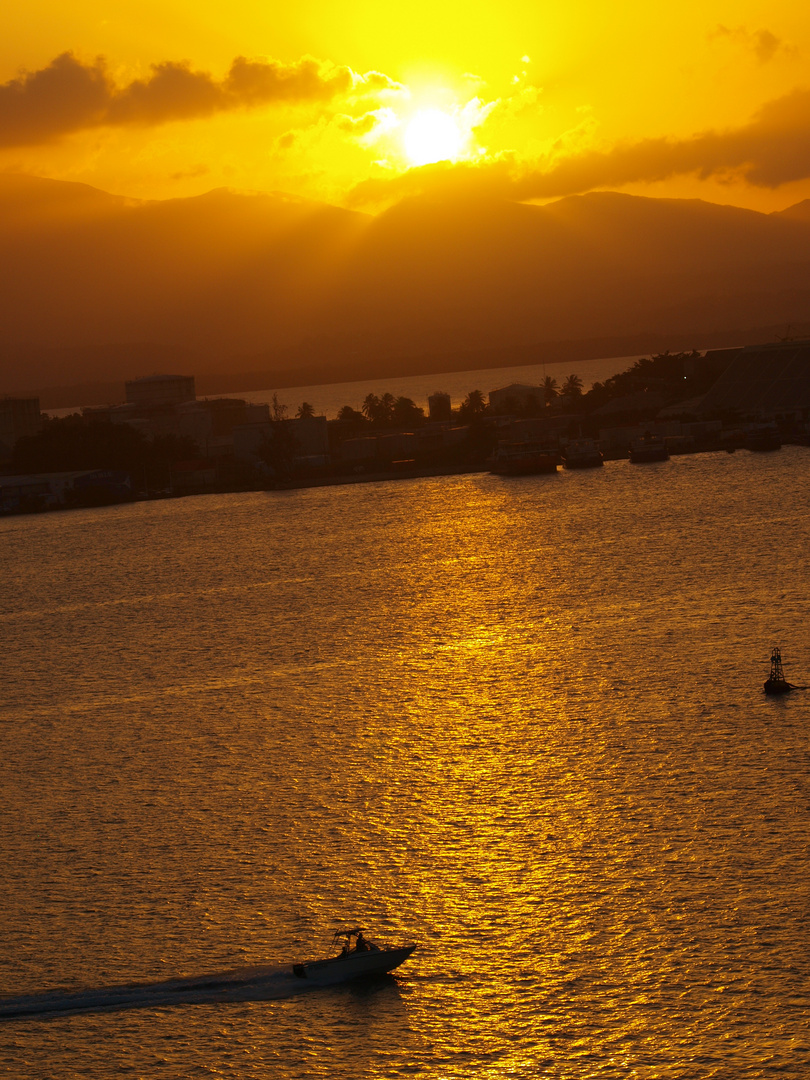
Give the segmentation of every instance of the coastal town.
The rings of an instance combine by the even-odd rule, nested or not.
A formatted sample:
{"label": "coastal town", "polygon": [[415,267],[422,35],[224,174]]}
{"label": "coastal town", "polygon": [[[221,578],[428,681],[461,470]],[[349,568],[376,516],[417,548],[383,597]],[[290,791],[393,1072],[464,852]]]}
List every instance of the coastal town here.
{"label": "coastal town", "polygon": [[438,388],[423,406],[409,398],[369,393],[363,401],[344,405],[333,419],[317,415],[308,401],[289,408],[274,392],[269,403],[256,403],[235,397],[197,398],[194,376],[164,374],[135,378],[125,383],[125,401],[54,418],[41,412],[37,397],[0,398],[0,513],[11,514],[204,493],[367,482],[384,479],[488,471],[510,476],[598,466],[622,458],[641,464],[699,451],[776,450],[784,443],[810,444],[810,342],[787,340],[744,348],[659,354],[637,360],[627,370],[587,389],[575,372],[561,382],[548,375],[537,385],[512,384],[487,391],[473,390],[455,407],[449,395]]}

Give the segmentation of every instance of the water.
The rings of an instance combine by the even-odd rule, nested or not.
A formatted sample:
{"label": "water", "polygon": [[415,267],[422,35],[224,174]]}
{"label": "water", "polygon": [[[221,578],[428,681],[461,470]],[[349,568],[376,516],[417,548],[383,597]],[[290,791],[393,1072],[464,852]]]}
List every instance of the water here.
{"label": "water", "polygon": [[[810,450],[787,447],[776,454],[706,454],[644,467],[613,461],[600,470],[512,480],[486,474],[284,492],[233,494],[1,520],[3,673],[0,739],[3,947],[0,953],[0,1073],[29,1080],[54,1077],[429,1078],[803,1078],[810,1074],[809,692],[769,700],[762,692],[771,644],[782,645],[788,679],[810,683],[807,625]],[[289,976],[289,963],[320,954],[334,925],[357,921],[390,940],[415,937],[420,948],[394,977],[310,990]]]}

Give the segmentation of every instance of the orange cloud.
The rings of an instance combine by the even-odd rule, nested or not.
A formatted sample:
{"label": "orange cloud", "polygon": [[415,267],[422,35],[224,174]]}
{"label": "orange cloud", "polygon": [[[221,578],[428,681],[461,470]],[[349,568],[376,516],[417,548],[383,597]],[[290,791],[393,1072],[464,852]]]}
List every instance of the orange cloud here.
{"label": "orange cloud", "polygon": [[660,138],[619,145],[605,151],[589,151],[565,156],[559,153],[543,163],[520,161],[516,156],[414,169],[394,178],[365,181],[349,194],[349,205],[379,204],[424,191],[476,192],[521,200],[561,197],[600,188],[613,188],[632,183],[662,181],[677,175],[696,174],[702,179],[740,180],[761,188],[775,188],[789,182],[810,178],[810,90],[798,89],[763,106],[748,124],[724,132],[710,131],[680,140]]}
{"label": "orange cloud", "polygon": [[0,86],[0,147],[31,145],[53,141],[70,133],[101,126],[158,125],[172,121],[196,119],[239,108],[257,108],[275,104],[324,103],[337,98],[362,98],[400,89],[398,85],[380,72],[357,75],[347,67],[325,64],[309,56],[290,64],[236,57],[224,79],[218,80],[206,72],[193,70],[187,62],[168,61],[153,65],[150,76],[121,87],[116,86],[102,57],[85,64],[68,51],[37,72],[27,72]]}

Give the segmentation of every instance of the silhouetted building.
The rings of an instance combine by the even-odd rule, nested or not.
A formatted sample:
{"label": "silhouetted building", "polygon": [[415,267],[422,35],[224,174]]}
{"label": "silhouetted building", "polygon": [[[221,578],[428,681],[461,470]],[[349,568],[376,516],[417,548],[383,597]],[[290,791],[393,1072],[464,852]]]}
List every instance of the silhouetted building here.
{"label": "silhouetted building", "polygon": [[723,349],[709,350],[703,355],[692,355],[685,357],[683,370],[685,378],[689,383],[702,378],[717,379],[725,371],[742,350],[742,346]]}
{"label": "silhouetted building", "polygon": [[592,412],[592,416],[600,418],[647,416],[654,416],[665,406],[666,402],[664,395],[653,390],[643,389],[610,400]]}
{"label": "silhouetted building", "polygon": [[195,400],[196,396],[194,376],[176,375],[154,375],[127,381],[125,385],[126,401],[140,408],[148,408],[171,405],[176,405]]}
{"label": "silhouetted building", "polygon": [[543,410],[545,403],[543,387],[520,384],[511,384],[505,387],[490,391],[488,396],[490,408],[495,412],[506,413],[515,413]]}
{"label": "silhouetted building", "polygon": [[18,439],[25,436],[35,435],[42,427],[39,398],[8,398],[0,398],[0,460],[9,458]]}
{"label": "silhouetted building", "polygon": [[182,436],[190,437],[206,457],[222,457],[234,454],[234,432],[244,425],[253,425],[269,422],[269,406],[265,404],[256,404],[233,398],[218,398],[184,403],[176,408],[170,417],[163,418],[160,422],[158,417],[150,418],[162,434],[170,430]]}
{"label": "silhouetted building", "polygon": [[444,392],[438,392],[428,396],[429,417],[431,421],[449,422],[451,418],[451,399],[450,395]]}
{"label": "silhouetted building", "polygon": [[217,471],[215,464],[209,459],[198,459],[189,461],[175,463],[171,469],[171,485],[173,492],[184,493],[202,492],[211,489],[216,485]]}
{"label": "silhouetted building", "polygon": [[572,424],[572,418],[568,416],[553,416],[540,418],[519,419],[500,426],[498,434],[499,442],[508,443],[542,442],[556,445],[561,437],[569,434]]}
{"label": "silhouetted building", "polygon": [[701,405],[701,413],[736,412],[742,416],[775,418],[805,415],[810,411],[810,341],[769,343],[741,348],[705,396]]}
{"label": "silhouetted building", "polygon": [[387,465],[394,461],[413,460],[418,452],[419,444],[419,438],[414,432],[396,432],[388,434],[381,434],[377,441],[377,456],[381,464]]}
{"label": "silhouetted building", "polygon": [[33,510],[53,509],[65,506],[100,505],[125,501],[132,497],[132,486],[129,474],[118,470],[96,469],[0,477],[0,513],[14,513]]}
{"label": "silhouetted building", "polygon": [[377,445],[377,436],[369,436],[343,440],[339,446],[340,461],[349,465],[371,465],[376,461]]}
{"label": "silhouetted building", "polygon": [[[279,432],[279,425],[283,426],[284,434],[289,436],[293,462],[308,459],[328,460],[329,450],[329,441],[327,421],[325,417],[302,417],[279,421],[269,421],[269,414],[257,422],[247,422],[234,428],[232,433],[235,456],[243,460],[259,459]],[[261,407],[267,409],[266,405]]]}

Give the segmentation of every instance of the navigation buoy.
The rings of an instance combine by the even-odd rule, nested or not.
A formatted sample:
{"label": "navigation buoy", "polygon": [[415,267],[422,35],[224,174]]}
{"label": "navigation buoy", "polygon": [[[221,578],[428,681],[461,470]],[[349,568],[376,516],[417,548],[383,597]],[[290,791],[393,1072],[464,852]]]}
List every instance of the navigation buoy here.
{"label": "navigation buoy", "polygon": [[769,676],[764,685],[764,690],[767,695],[779,695],[787,693],[795,689],[800,689],[787,681],[785,678],[782,666],[781,653],[779,648],[774,647],[771,656],[771,667]]}

